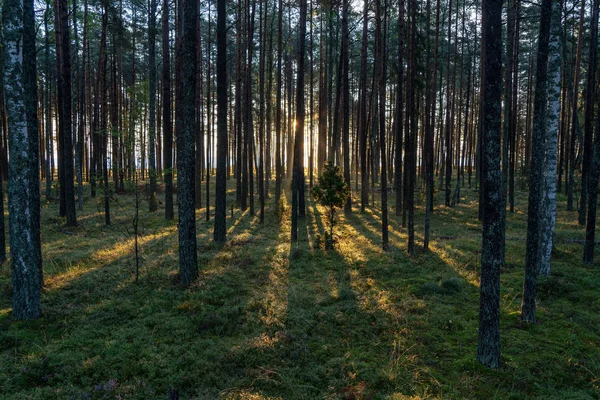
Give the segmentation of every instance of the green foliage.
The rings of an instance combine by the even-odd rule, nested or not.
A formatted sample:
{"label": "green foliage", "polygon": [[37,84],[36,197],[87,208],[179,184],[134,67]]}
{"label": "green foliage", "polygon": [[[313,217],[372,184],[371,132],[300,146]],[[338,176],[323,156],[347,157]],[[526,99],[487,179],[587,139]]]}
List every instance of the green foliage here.
{"label": "green foliage", "polygon": [[453,293],[457,293],[462,291],[465,285],[465,283],[463,279],[457,277],[453,277],[451,278],[445,279],[441,282],[440,286],[448,292]]}
{"label": "green foliage", "polygon": [[332,248],[334,243],[333,236],[333,231],[336,221],[335,216],[336,208],[340,208],[344,206],[346,200],[350,194],[350,188],[345,181],[341,171],[339,167],[331,163],[327,162],[323,167],[323,171],[319,177],[317,183],[312,189],[312,193],[317,203],[327,208],[328,212],[328,219],[330,226],[330,231],[326,243],[326,248]]}
{"label": "green foliage", "polygon": [[431,281],[424,283],[421,287],[419,291],[421,295],[431,295],[436,294],[441,292],[441,290],[440,286],[436,283],[432,281]]}
{"label": "green foliage", "polygon": [[313,187],[312,192],[313,195],[318,204],[329,208],[333,207],[342,208],[350,192],[350,188],[345,182],[341,171],[339,167],[328,162],[324,165],[322,174],[319,176],[317,184]]}

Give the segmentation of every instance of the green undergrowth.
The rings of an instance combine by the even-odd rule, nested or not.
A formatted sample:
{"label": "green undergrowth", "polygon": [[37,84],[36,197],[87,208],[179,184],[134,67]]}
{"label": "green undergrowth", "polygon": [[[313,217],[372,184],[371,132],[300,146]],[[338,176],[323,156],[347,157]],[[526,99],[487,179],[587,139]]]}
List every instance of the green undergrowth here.
{"label": "green undergrowth", "polygon": [[[503,361],[500,370],[487,370],[475,361],[478,322],[481,227],[477,219],[477,191],[463,188],[461,202],[453,209],[437,205],[432,220],[432,251],[409,257],[406,251],[407,234],[394,210],[390,209],[390,252],[381,251],[379,198],[366,212],[340,216],[334,250],[324,251],[325,213],[309,197],[306,216],[299,222],[299,243],[290,245],[290,209],[286,199],[280,222],[269,199],[264,225],[256,215],[229,208],[235,198],[233,180],[228,195],[228,243],[222,246],[212,243],[212,221],[206,222],[206,208],[197,211],[198,248],[200,276],[191,288],[179,287],[176,221],[164,221],[163,208],[148,214],[146,201],[140,211],[140,279],[136,283],[133,230],[134,194],[116,194],[112,203],[113,225],[105,227],[101,198],[87,198],[77,227],[65,228],[54,202],[42,206],[43,251],[45,275],[42,319],[22,323],[12,320],[9,264],[2,265],[0,276],[0,397],[8,399],[166,399],[168,387],[176,388],[183,399],[412,399],[424,398],[573,399],[600,399],[600,284],[596,266],[583,266],[581,257],[584,229],[576,224],[576,212],[567,212],[560,196],[551,276],[538,280],[538,324],[531,326],[519,322],[526,235],[526,193],[518,193],[516,213],[508,213],[506,259],[501,278],[501,334]],[[416,213],[417,244],[422,244],[424,213],[422,206]]]}

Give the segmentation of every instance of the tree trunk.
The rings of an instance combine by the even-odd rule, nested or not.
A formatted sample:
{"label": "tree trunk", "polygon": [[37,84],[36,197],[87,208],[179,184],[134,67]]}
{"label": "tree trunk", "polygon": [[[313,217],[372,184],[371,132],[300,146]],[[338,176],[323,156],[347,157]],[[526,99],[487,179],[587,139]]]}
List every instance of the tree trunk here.
{"label": "tree trunk", "polygon": [[590,187],[589,183],[592,168],[593,152],[593,130],[595,102],[596,82],[596,63],[598,35],[598,21],[599,15],[598,10],[599,4],[599,0],[594,0],[592,8],[592,17],[590,35],[586,97],[584,117],[584,134],[583,153],[582,174],[581,195],[579,207],[579,216],[578,220],[580,225],[584,225],[586,220],[587,202],[587,194]]}
{"label": "tree trunk", "polygon": [[553,244],[553,235],[556,218],[557,168],[558,136],[561,93],[561,51],[560,46],[562,1],[555,1],[552,6],[551,28],[548,52],[549,57],[548,66],[548,102],[546,140],[546,157],[543,169],[543,189],[542,210],[540,256],[537,273],[546,276],[550,275],[550,261]]}
{"label": "tree trunk", "polygon": [[[596,214],[598,190],[598,186],[600,171],[600,118],[597,118],[597,127],[594,141],[593,156],[593,161],[589,171],[588,202],[586,233],[586,237],[583,258],[584,263],[589,265],[593,264],[595,241],[595,236]],[[598,28],[598,17],[600,2],[595,0],[592,13],[592,22],[593,26],[591,34],[595,35],[591,45],[594,45],[594,60],[595,58]],[[592,68],[591,53],[590,56],[590,64],[589,68]],[[588,130],[586,125],[586,135]],[[596,72],[594,67],[593,73]],[[587,147],[586,152],[590,149]],[[590,53],[593,51],[590,48]]]}
{"label": "tree trunk", "polygon": [[580,70],[583,42],[583,27],[585,15],[585,0],[581,1],[580,17],[578,31],[578,40],[575,64],[572,97],[572,103],[571,134],[569,142],[569,156],[570,162],[568,172],[567,208],[568,211],[574,211],[574,197],[575,175],[575,149],[577,134],[579,128],[578,107],[579,92]]}
{"label": "tree trunk", "polygon": [[414,196],[416,176],[416,155],[417,147],[416,147],[418,131],[418,121],[416,100],[417,58],[417,42],[416,38],[417,30],[417,4],[416,0],[411,0],[410,7],[411,28],[410,51],[410,79],[408,104],[410,123],[410,137],[409,152],[406,156],[408,159],[409,170],[407,174],[408,182],[408,193],[406,205],[408,213],[408,252],[411,256],[415,254],[414,215]]}
{"label": "tree trunk", "polygon": [[299,31],[297,54],[296,107],[296,120],[294,144],[292,193],[292,227],[291,238],[292,242],[298,242],[298,218],[301,192],[300,187],[304,178],[301,169],[302,164],[300,160],[301,154],[301,142],[303,140],[305,112],[304,89],[305,59],[306,14],[307,12],[307,0],[300,0],[299,21],[298,25]]}
{"label": "tree trunk", "polygon": [[483,62],[482,91],[482,132],[481,149],[483,202],[482,247],[480,287],[480,306],[477,360],[488,368],[498,368],[500,363],[500,335],[499,328],[500,306],[500,267],[504,257],[504,246],[499,242],[504,238],[505,214],[502,209],[502,175],[500,165],[501,151],[500,147],[501,135],[501,79],[502,35],[501,24],[502,0],[482,0],[482,58]]}
{"label": "tree trunk", "polygon": [[[342,138],[343,148],[344,179],[349,188],[351,187],[350,152],[350,110],[349,103],[350,99],[349,76],[349,49],[348,51],[349,41],[348,16],[349,10],[349,0],[343,0],[342,23],[342,46],[341,50],[342,64],[342,70],[343,102],[342,106],[343,110]],[[344,212],[349,215],[352,211],[352,198],[350,190],[344,206]]]}
{"label": "tree trunk", "polygon": [[385,110],[386,88],[386,59],[385,36],[384,32],[385,26],[384,18],[382,17],[381,0],[376,0],[376,47],[378,52],[376,57],[379,70],[378,69],[379,118],[379,137],[381,164],[381,204],[382,212],[381,216],[382,222],[382,249],[385,251],[389,250],[388,216],[387,193],[387,172],[386,153]]}
{"label": "tree trunk", "polygon": [[4,81],[8,121],[9,143],[9,178],[8,195],[12,282],[12,317],[19,320],[35,319],[41,317],[41,303],[40,298],[43,281],[40,228],[40,218],[38,125],[36,108],[37,102],[36,59],[34,9],[33,0],[9,0],[4,3],[4,29],[3,48],[5,55]]}
{"label": "tree trunk", "polygon": [[156,165],[156,18],[157,0],[149,0],[148,29],[148,50],[149,72],[149,169],[150,187],[149,212],[156,212],[158,207],[157,200],[157,188]]}
{"label": "tree trunk", "polygon": [[226,239],[226,163],[228,139],[227,134],[227,47],[226,7],[226,0],[218,0],[217,5],[217,113],[217,170],[216,174],[215,205],[214,238],[215,242],[224,242]]}
{"label": "tree trunk", "polygon": [[[364,212],[369,200],[369,188],[367,168],[368,125],[367,114],[367,67],[368,31],[368,0],[364,0],[363,17],[363,28],[362,37],[361,60],[360,85],[360,105],[359,128],[360,152],[361,196],[361,212]],[[319,129],[321,132],[321,121],[322,117],[320,114],[319,121]],[[319,141],[319,149],[321,149],[321,135]]]}
{"label": "tree trunk", "polygon": [[277,57],[277,78],[276,101],[276,148],[275,152],[276,164],[275,178],[276,182],[275,191],[275,205],[278,214],[280,211],[280,201],[282,189],[282,172],[281,141],[281,127],[282,107],[281,103],[282,97],[282,61],[283,43],[282,38],[283,0],[279,0],[278,11],[278,34]]}
{"label": "tree trunk", "polygon": [[77,225],[74,190],[73,148],[72,137],[72,91],[71,68],[71,48],[68,19],[67,0],[56,0],[55,5],[55,24],[58,83],[57,87],[58,101],[59,132],[60,162],[64,171],[60,172],[61,179],[61,204],[64,204],[64,209],[67,227]]}
{"label": "tree trunk", "polygon": [[181,131],[177,131],[177,159],[178,181],[178,225],[179,247],[180,281],[184,286],[189,286],[198,275],[196,241],[194,170],[195,144],[195,92],[196,84],[197,38],[196,33],[198,18],[196,0],[180,0],[179,7],[179,20],[181,36],[181,45],[177,48],[180,52],[181,66],[181,75],[177,78],[182,79],[179,86],[182,90],[180,106],[184,109],[179,114]]}
{"label": "tree trunk", "polygon": [[394,175],[394,184],[396,196],[395,205],[395,215],[400,216],[402,212],[402,162],[403,108],[404,103],[403,94],[403,74],[404,70],[403,66],[404,30],[404,0],[399,0],[399,7],[398,30],[398,62],[397,66],[398,70],[398,75],[396,99],[397,99],[396,110],[395,148]]}
{"label": "tree trunk", "polygon": [[163,37],[162,70],[163,98],[162,102],[163,110],[163,149],[164,179],[165,183],[165,218],[170,221],[174,218],[173,195],[173,129],[171,115],[171,82],[169,36],[169,0],[163,0],[163,10],[162,21]]}
{"label": "tree trunk", "polygon": [[543,0],[541,8],[540,26],[538,42],[534,107],[531,164],[529,182],[528,219],[525,276],[521,309],[521,319],[526,322],[535,323],[536,301],[536,279],[540,261],[542,220],[543,216],[543,172],[546,146],[548,105],[548,68],[549,46],[552,0]]}

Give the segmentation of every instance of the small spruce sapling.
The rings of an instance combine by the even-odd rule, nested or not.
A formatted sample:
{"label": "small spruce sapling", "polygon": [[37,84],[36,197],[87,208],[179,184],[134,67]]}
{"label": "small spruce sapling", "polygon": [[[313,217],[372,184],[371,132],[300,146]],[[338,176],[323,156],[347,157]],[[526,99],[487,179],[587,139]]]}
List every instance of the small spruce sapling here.
{"label": "small spruce sapling", "polygon": [[333,231],[336,220],[335,216],[337,208],[343,207],[350,193],[350,187],[344,180],[344,178],[339,167],[327,162],[324,166],[322,174],[319,176],[317,185],[312,188],[312,193],[317,203],[327,208],[328,212],[327,215],[330,231],[326,240],[326,248],[329,249],[333,248],[334,241],[333,238]]}

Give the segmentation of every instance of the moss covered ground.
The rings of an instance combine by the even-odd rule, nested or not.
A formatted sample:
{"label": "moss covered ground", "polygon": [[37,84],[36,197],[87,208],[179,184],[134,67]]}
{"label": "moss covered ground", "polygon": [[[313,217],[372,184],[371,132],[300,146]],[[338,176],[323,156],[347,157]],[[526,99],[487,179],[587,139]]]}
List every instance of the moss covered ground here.
{"label": "moss covered ground", "polygon": [[[506,261],[501,278],[501,325],[502,367],[496,371],[484,368],[475,361],[479,302],[478,283],[481,240],[476,190],[464,189],[461,203],[452,209],[437,205],[432,223],[432,251],[409,257],[406,251],[406,231],[390,209],[390,252],[380,250],[380,211],[378,201],[363,214],[355,205],[353,215],[340,217],[335,250],[323,251],[326,225],[324,211],[308,198],[307,216],[300,221],[299,244],[290,245],[289,206],[279,222],[270,199],[264,224],[255,216],[236,210],[227,216],[228,242],[223,247],[212,243],[212,221],[206,222],[204,208],[198,210],[198,247],[200,276],[191,288],[179,287],[176,222],[164,221],[162,208],[156,213],[147,213],[147,202],[142,202],[140,213],[140,278],[136,284],[133,229],[134,199],[131,187],[128,193],[116,195],[112,203],[113,226],[105,227],[101,199],[86,198],[77,228],[65,228],[56,203],[42,205],[42,226],[45,285],[42,296],[43,318],[30,322],[18,322],[11,319],[11,288],[8,262],[0,269],[0,399],[166,399],[168,387],[176,388],[183,399],[381,399],[458,398],[481,399],[600,399],[600,283],[597,266],[584,266],[581,261],[584,228],[578,226],[575,212],[566,212],[564,198],[559,197],[555,250],[552,261],[552,277],[539,279],[538,325],[521,324],[519,314],[524,267],[526,224],[526,193],[518,193],[516,213],[508,215]],[[424,212],[422,206],[415,212],[418,244],[422,243]],[[234,201],[232,180],[228,201]]]}

